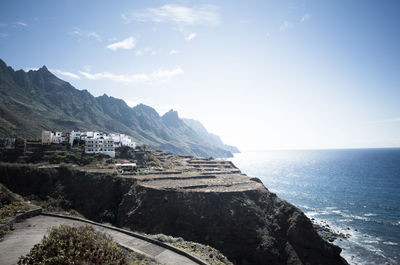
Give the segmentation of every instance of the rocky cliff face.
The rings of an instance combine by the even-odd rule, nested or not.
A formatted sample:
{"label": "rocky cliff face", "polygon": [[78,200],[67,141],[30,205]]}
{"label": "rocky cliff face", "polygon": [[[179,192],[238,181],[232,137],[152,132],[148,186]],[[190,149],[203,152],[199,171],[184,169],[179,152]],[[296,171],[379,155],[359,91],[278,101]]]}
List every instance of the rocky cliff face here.
{"label": "rocky cliff face", "polygon": [[250,178],[241,172],[230,161],[203,159],[181,158],[176,161],[176,172],[150,175],[133,175],[128,178],[136,180],[129,192],[125,194],[119,207],[117,218],[117,225],[149,233],[163,233],[210,245],[222,251],[230,260],[236,264],[348,264],[340,256],[341,249],[323,240],[314,229],[312,223],[299,209],[268,191],[258,178]]}
{"label": "rocky cliff face", "polygon": [[189,192],[174,190],[155,189],[135,184],[124,197],[119,209],[118,220],[118,225],[150,233],[163,233],[210,245],[220,250],[232,261],[236,264],[347,264],[340,256],[340,248],[322,240],[314,229],[309,219],[298,209],[264,188],[260,189],[236,192]]}

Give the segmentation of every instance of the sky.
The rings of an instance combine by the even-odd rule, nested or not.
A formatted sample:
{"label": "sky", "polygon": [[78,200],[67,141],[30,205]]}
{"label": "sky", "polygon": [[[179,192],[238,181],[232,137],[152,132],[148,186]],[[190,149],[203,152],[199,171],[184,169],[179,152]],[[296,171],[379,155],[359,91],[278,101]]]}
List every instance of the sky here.
{"label": "sky", "polygon": [[242,150],[400,147],[400,1],[381,1],[227,1],[103,1],[43,0],[39,1],[1,0],[0,5],[0,58],[15,69],[35,69],[45,65],[57,76],[69,82],[78,89],[86,89],[95,96],[106,95],[124,99],[130,107],[140,103],[152,106],[162,115],[170,109],[177,110],[180,117],[196,119],[203,123],[209,131],[222,137],[225,143],[237,146]]}

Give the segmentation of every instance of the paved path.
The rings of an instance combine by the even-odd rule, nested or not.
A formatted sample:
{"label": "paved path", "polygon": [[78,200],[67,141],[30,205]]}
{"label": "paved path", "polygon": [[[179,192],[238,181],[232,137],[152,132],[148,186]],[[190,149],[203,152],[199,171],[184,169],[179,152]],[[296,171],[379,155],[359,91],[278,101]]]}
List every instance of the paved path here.
{"label": "paved path", "polygon": [[[14,226],[15,229],[6,235],[4,239],[0,243],[0,265],[9,265],[16,264],[20,256],[26,255],[35,244],[39,243],[45,234],[48,233],[50,227],[57,226],[62,224],[75,225],[81,225],[86,223],[83,222],[55,217],[52,217],[39,215],[28,219],[20,223],[16,223]],[[120,232],[95,225],[92,226],[97,230],[104,232],[112,236],[113,240],[125,247],[148,256],[163,264],[186,264],[191,265],[196,263],[188,258],[172,251],[138,238],[133,237]]]}

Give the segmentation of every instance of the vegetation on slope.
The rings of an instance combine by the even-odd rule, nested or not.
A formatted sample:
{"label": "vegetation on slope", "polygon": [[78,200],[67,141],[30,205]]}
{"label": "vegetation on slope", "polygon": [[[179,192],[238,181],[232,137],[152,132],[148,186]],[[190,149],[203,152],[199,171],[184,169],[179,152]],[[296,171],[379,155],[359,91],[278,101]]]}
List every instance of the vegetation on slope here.
{"label": "vegetation on slope", "polygon": [[[8,189],[2,184],[0,182],[0,224],[5,224],[10,217],[15,216],[18,212],[22,212],[31,209],[33,206],[25,202],[23,198],[19,195],[12,192]],[[0,239],[9,231],[9,226],[2,226],[0,229]]]}
{"label": "vegetation on slope", "polygon": [[221,252],[214,248],[208,245],[201,244],[194,242],[190,241],[186,241],[180,237],[175,237],[162,234],[151,235],[145,234],[148,236],[159,241],[170,244],[178,248],[195,256],[211,265],[233,265],[233,263],[228,260]]}

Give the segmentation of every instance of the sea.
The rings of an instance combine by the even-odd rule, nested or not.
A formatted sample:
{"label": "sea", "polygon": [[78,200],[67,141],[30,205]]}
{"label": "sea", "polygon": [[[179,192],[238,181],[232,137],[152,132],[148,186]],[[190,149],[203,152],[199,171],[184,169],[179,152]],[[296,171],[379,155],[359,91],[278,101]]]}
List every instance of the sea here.
{"label": "sea", "polygon": [[252,177],[258,177],[270,191],[301,209],[309,218],[313,218],[317,222],[325,222],[335,231],[350,235],[349,239],[345,240],[336,239],[334,243],[342,248],[342,256],[351,264],[400,264],[400,148],[383,148],[381,149],[352,149],[332,150],[252,151],[236,154],[231,160],[244,173]]}

